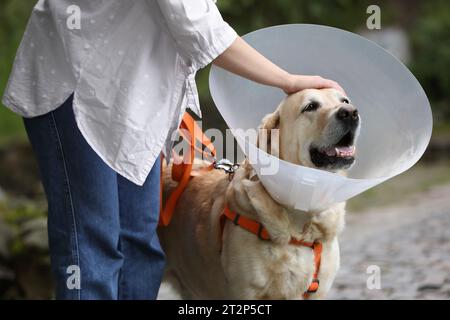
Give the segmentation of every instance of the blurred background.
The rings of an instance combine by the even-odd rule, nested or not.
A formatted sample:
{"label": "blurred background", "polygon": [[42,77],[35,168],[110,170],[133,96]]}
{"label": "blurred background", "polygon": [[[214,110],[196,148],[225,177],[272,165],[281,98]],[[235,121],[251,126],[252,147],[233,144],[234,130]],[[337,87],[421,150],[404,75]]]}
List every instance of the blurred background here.
{"label": "blurred background", "polygon": [[[328,25],[358,33],[382,45],[406,64],[423,86],[431,102],[434,119],[434,130],[431,143],[422,160],[407,172],[351,200],[348,205],[347,227],[341,240],[342,255],[341,262],[342,267],[330,296],[335,299],[393,298],[420,299],[450,299],[450,52],[450,2],[445,0],[420,1],[416,0],[378,1],[354,0],[317,1],[297,0],[218,0],[218,5],[225,20],[241,35],[263,27],[291,23],[308,23]],[[47,207],[35,161],[20,118],[1,105],[0,110],[0,299],[47,299],[53,296],[49,265],[46,220]],[[4,90],[16,51],[35,0],[1,0],[0,5],[0,94]],[[212,101],[208,89],[208,67],[198,73],[197,78],[205,127],[226,128]],[[370,14],[366,13],[368,5],[377,4],[381,10],[381,30],[367,30],[366,21]],[[382,286],[378,289],[368,289],[369,266],[379,266]]]}

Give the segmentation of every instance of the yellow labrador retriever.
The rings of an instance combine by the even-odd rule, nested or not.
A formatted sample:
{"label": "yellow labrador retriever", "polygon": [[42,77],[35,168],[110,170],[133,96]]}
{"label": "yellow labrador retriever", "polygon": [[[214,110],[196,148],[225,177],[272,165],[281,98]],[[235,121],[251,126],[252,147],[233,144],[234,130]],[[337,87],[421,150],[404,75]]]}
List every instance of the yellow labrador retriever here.
{"label": "yellow labrador retriever", "polygon": [[[170,225],[160,230],[160,239],[167,256],[167,264],[165,280],[171,283],[184,299],[301,299],[311,283],[315,271],[314,252],[309,247],[292,245],[290,241],[294,238],[323,244],[318,278],[320,282],[318,290],[307,298],[324,298],[329,290],[339,267],[339,255],[338,236],[344,226],[345,203],[340,203],[320,212],[304,212],[286,208],[275,201],[266,191],[248,162],[244,161],[230,182],[226,173],[217,170],[192,178],[179,201]],[[355,141],[361,121],[357,110],[343,94],[333,89],[309,89],[287,96],[273,113],[265,116],[260,127],[268,130],[279,129],[279,157],[293,163],[343,174],[355,162]],[[242,215],[262,224],[270,237],[270,241],[261,240],[258,236],[229,221],[224,226],[221,240],[219,220],[225,206]],[[165,195],[177,184],[171,180],[170,170],[165,169],[163,176]]]}

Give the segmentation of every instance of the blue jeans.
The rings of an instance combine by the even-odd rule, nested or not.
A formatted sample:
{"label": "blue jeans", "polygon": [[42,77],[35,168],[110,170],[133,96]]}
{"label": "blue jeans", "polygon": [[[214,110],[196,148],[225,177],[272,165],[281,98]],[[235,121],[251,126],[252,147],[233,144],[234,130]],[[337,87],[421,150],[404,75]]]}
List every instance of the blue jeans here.
{"label": "blue jeans", "polygon": [[48,234],[52,269],[56,282],[56,299],[155,299],[161,282],[165,261],[165,256],[161,248],[156,231],[158,222],[160,203],[160,157],[156,162],[143,186],[138,186],[118,174],[100,159],[84,139],[75,122],[71,97],[55,110],[44,115],[32,118],[24,118],[25,127],[38,162],[44,187],[48,202]]}

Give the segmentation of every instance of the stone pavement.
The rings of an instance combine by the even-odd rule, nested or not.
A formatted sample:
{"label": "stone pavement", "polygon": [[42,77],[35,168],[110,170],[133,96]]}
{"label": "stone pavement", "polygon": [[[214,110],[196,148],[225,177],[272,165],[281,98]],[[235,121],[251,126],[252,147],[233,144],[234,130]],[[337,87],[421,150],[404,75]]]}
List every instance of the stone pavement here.
{"label": "stone pavement", "polygon": [[[340,239],[341,253],[341,268],[328,298],[333,299],[450,299],[450,185],[445,185],[434,188],[426,193],[415,195],[402,204],[384,208],[374,208],[369,211],[358,213],[348,213],[347,218],[347,225]],[[369,290],[366,283],[369,276],[366,269],[371,265],[379,266],[380,270],[381,288]]]}

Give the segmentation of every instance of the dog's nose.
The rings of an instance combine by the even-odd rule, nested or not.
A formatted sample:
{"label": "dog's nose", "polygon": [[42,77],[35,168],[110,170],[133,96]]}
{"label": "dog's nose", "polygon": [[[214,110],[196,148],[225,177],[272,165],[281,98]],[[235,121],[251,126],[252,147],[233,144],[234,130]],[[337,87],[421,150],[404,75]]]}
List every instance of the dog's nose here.
{"label": "dog's nose", "polygon": [[350,123],[358,120],[358,116],[359,114],[357,109],[353,107],[348,106],[344,106],[339,109],[336,114],[337,119],[342,120],[340,121],[348,122]]}

